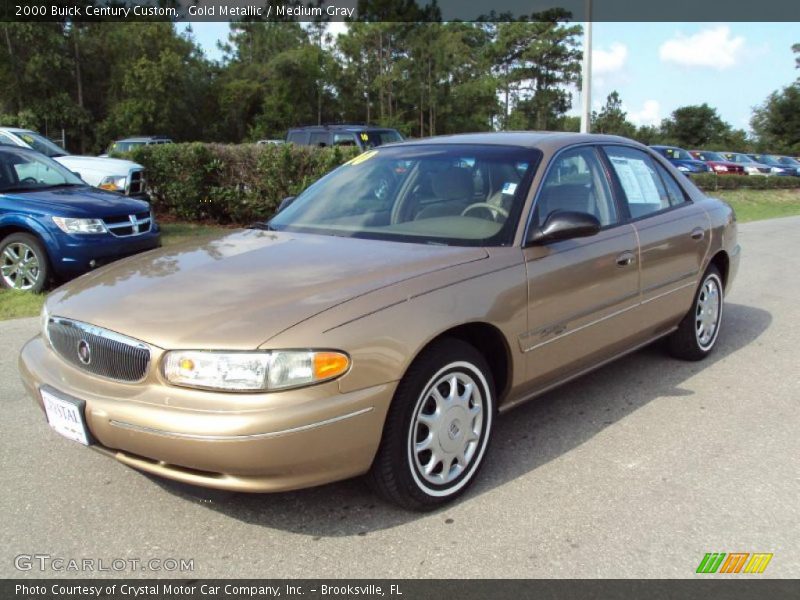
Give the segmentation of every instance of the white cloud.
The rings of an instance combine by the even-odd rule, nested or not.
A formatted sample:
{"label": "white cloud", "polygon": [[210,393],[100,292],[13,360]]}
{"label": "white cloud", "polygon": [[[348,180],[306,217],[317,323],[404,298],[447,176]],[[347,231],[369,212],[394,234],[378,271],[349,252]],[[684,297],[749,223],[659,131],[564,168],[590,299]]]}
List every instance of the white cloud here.
{"label": "white cloud", "polygon": [[744,47],[745,39],[741,36],[733,37],[729,27],[724,25],[703,30],[691,36],[686,36],[680,33],[660,46],[659,55],[662,61],[690,67],[710,67],[720,70],[730,68],[736,65],[740,58]]}
{"label": "white cloud", "polygon": [[653,126],[661,123],[661,110],[660,103],[656,100],[645,100],[641,110],[628,112],[627,117],[635,124],[640,126],[645,125]]}
{"label": "white cloud", "polygon": [[592,50],[593,74],[601,75],[618,71],[624,66],[628,56],[628,48],[623,43],[615,42],[611,44],[608,50],[598,48]]}

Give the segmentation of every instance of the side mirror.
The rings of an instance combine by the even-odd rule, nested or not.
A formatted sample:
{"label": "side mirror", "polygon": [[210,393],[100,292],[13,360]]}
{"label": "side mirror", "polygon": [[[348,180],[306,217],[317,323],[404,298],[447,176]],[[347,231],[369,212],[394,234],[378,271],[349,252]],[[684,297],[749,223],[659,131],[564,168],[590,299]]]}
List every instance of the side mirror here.
{"label": "side mirror", "polygon": [[280,203],[277,209],[275,214],[279,213],[292,204],[296,198],[296,196],[288,196],[283,199]]}
{"label": "side mirror", "polygon": [[533,245],[537,245],[549,242],[596,235],[599,231],[601,226],[599,220],[594,216],[587,213],[560,210],[550,213],[542,226],[532,229],[529,233],[527,243]]}

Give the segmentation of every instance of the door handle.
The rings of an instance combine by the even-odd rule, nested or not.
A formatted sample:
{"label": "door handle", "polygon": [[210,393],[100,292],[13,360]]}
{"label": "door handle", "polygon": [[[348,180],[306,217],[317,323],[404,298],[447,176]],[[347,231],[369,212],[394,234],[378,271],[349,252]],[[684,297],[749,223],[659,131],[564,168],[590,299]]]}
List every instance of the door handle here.
{"label": "door handle", "polygon": [[617,266],[622,267],[628,266],[634,263],[634,255],[632,251],[626,251],[617,256],[616,261]]}
{"label": "door handle", "polygon": [[694,229],[691,233],[691,237],[693,240],[700,241],[704,238],[705,233],[703,229],[698,227]]}

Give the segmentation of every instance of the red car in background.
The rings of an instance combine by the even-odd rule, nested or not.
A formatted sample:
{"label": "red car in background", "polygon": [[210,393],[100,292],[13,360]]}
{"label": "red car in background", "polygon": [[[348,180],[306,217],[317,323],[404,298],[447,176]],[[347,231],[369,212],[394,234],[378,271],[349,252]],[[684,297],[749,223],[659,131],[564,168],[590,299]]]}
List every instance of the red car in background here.
{"label": "red car in background", "polygon": [[698,150],[691,150],[690,153],[696,159],[704,162],[712,169],[714,173],[721,175],[744,175],[746,174],[743,166],[727,160],[718,153],[714,152]]}

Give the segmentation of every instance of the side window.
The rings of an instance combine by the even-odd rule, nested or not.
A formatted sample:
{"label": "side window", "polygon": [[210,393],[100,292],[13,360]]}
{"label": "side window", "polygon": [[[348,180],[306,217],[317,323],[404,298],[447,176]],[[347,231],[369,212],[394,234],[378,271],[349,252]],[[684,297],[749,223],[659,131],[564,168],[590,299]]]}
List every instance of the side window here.
{"label": "side window", "polygon": [[329,141],[329,136],[328,132],[312,132],[310,136],[310,145],[323,147],[328,145]]}
{"label": "side window", "polygon": [[357,146],[356,142],[355,137],[353,133],[334,133],[333,140],[333,146]]}
{"label": "side window", "polygon": [[308,139],[308,135],[306,132],[298,131],[293,131],[295,132],[290,132],[287,139],[288,143],[293,143],[301,145],[306,144]]}
{"label": "side window", "polygon": [[665,168],[656,161],[653,161],[654,166],[665,186],[669,204],[672,206],[676,206],[687,201],[686,195],[680,186]]}
{"label": "side window", "polygon": [[585,147],[566,151],[559,155],[551,165],[538,197],[536,210],[539,225],[543,224],[549,215],[556,211],[568,211],[588,213],[597,217],[602,226],[614,224],[619,220],[606,175],[594,148]]}
{"label": "side window", "polygon": [[625,194],[629,210],[632,218],[638,218],[660,211],[671,206],[668,193],[664,183],[656,170],[656,166],[648,155],[637,149],[619,146],[609,146],[604,149],[619,180]]}

